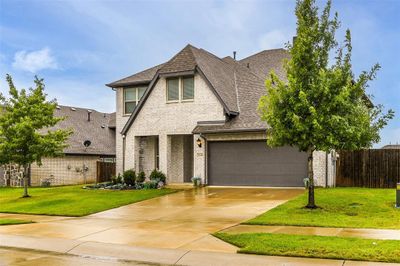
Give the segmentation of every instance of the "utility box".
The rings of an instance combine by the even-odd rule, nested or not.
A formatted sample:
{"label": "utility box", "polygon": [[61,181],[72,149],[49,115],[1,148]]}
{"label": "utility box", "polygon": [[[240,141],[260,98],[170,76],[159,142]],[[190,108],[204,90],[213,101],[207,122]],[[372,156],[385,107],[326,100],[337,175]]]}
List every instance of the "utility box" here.
{"label": "utility box", "polygon": [[396,192],[396,207],[399,208],[400,208],[400,183],[397,183]]}

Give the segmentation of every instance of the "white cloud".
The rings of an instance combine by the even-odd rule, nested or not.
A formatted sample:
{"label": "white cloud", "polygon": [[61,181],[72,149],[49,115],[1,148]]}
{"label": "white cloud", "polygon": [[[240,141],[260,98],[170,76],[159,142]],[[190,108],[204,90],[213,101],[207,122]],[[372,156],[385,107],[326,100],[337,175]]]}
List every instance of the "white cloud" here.
{"label": "white cloud", "polygon": [[16,52],[14,56],[14,61],[12,65],[15,69],[18,69],[34,73],[41,70],[46,69],[57,69],[58,65],[55,58],[51,54],[50,48],[45,47],[45,48],[36,51],[28,52],[24,50]]}
{"label": "white cloud", "polygon": [[272,30],[262,35],[259,39],[259,45],[261,49],[283,48],[285,44],[286,43],[290,41],[293,35],[287,32],[280,30]]}

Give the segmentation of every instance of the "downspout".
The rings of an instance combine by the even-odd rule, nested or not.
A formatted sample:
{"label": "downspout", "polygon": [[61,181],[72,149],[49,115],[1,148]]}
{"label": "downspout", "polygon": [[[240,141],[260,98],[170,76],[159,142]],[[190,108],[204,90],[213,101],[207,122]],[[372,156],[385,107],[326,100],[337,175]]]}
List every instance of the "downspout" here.
{"label": "downspout", "polygon": [[122,154],[123,152],[122,157],[123,157],[122,160],[122,170],[124,173],[125,169],[125,158],[126,142],[126,136],[124,135],[122,135],[123,143],[123,147],[122,147],[123,149]]}
{"label": "downspout", "polygon": [[208,186],[208,171],[207,156],[208,158],[207,149],[207,139],[201,132],[199,135],[203,140],[204,138],[204,166],[205,170],[204,168],[205,180],[205,182]]}
{"label": "downspout", "polygon": [[325,187],[328,187],[328,152],[326,152],[326,156],[325,160],[326,158],[325,167]]}

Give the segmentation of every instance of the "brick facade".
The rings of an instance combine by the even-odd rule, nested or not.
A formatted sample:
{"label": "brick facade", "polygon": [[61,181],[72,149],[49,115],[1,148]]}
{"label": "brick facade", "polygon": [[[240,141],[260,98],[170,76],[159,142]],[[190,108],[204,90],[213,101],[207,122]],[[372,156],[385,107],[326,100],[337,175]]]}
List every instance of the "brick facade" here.
{"label": "brick facade", "polygon": [[[190,102],[172,103],[166,103],[166,81],[164,77],[158,81],[126,135],[125,152],[125,170],[129,169],[142,170],[148,175],[155,166],[154,136],[158,136],[159,142],[159,169],[167,175],[167,182],[184,182],[184,176],[190,175],[200,177],[203,183],[206,183],[207,164],[206,160],[207,148],[206,141],[241,140],[259,140],[266,139],[266,134],[262,132],[211,134],[205,136],[191,133],[199,121],[210,121],[225,120],[223,107],[201,76],[195,75],[195,92],[194,101]],[[328,171],[326,171],[326,160],[324,152],[315,152],[314,169],[317,186],[325,186],[325,179],[328,172],[328,185],[334,185],[334,168],[332,156],[328,155]],[[117,172],[122,173],[123,141],[120,133],[129,118],[123,115],[123,89],[116,89],[117,99],[117,144],[116,148],[117,158]],[[184,140],[183,135],[191,135],[193,145],[189,146],[193,152],[192,159],[186,161],[188,150],[184,148],[187,144],[188,139]],[[191,174],[185,171],[191,163]],[[199,138],[203,144],[200,148],[197,144]]]}

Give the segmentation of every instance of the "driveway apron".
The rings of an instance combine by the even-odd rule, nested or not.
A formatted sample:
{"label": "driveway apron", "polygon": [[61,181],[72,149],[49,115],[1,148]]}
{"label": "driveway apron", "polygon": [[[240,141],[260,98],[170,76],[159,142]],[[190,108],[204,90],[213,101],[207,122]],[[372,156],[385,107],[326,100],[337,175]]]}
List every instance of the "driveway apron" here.
{"label": "driveway apron", "polygon": [[192,250],[236,252],[237,248],[211,236],[210,234],[230,227],[254,217],[285,202],[290,199],[303,193],[303,189],[240,188],[229,188],[206,187],[188,190],[128,205],[83,217],[58,219],[31,224],[7,226],[0,227],[0,233],[31,236],[60,238],[137,246],[160,248],[178,248]]}

